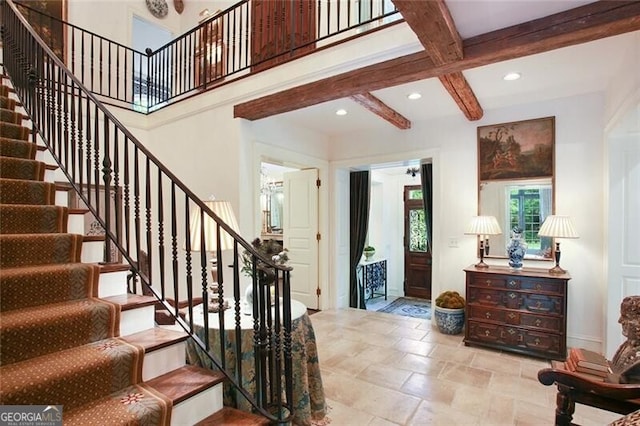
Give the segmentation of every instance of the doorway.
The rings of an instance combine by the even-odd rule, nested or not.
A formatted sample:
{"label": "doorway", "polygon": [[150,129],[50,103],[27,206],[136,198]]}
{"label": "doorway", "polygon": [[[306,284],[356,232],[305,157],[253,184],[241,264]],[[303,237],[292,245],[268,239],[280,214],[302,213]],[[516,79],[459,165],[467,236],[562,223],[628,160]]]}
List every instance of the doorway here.
{"label": "doorway", "polygon": [[[146,56],[142,55],[138,60],[134,60],[132,72],[134,80],[133,95],[133,102],[135,111],[147,112],[149,105],[155,105],[154,109],[161,108],[165,103],[161,101],[168,99],[171,91],[170,82],[163,79],[164,83],[156,83],[156,87],[147,87],[147,80],[148,60]],[[148,21],[134,14],[132,24],[132,40],[131,44],[134,49],[140,52],[144,52],[148,48],[155,50],[165,45],[173,39],[173,34],[165,28]],[[170,63],[170,57],[166,60]]]}
{"label": "doorway", "polygon": [[318,310],[320,306],[319,299],[319,241],[317,237],[319,229],[319,171],[315,168],[307,168],[301,169],[279,165],[273,163],[261,162],[261,186],[260,190],[262,221],[261,240],[276,240],[288,253],[289,261],[287,265],[293,268],[291,275],[291,296],[311,309]]}
{"label": "doorway", "polygon": [[418,185],[404,186],[404,260],[405,270],[404,290],[405,296],[427,299],[431,299],[432,257],[427,238],[425,209],[424,208],[422,187]]}
{"label": "doorway", "polygon": [[[418,188],[420,197],[412,202],[415,213],[421,216],[424,222],[424,213],[421,194],[420,159],[389,163],[374,164],[369,166],[371,184],[368,233],[365,245],[375,246],[375,254],[371,261],[385,261],[386,285],[386,297],[375,297],[366,300],[367,310],[377,310],[385,307],[399,297],[409,296],[429,299],[431,295],[432,270],[431,265],[431,253],[429,249],[428,260],[420,259],[425,254],[414,253],[406,268],[405,262],[405,249],[407,245],[406,235],[404,194],[405,187]],[[384,294],[384,289],[377,292]],[[420,267],[421,262],[425,267]]]}

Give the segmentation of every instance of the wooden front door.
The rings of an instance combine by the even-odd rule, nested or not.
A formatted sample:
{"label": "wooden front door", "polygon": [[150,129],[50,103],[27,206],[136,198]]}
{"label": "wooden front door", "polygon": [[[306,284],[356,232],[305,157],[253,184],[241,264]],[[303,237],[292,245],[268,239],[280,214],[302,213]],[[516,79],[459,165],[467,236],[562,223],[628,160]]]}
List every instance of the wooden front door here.
{"label": "wooden front door", "polygon": [[425,213],[423,205],[421,185],[405,186],[404,193],[405,231],[404,246],[405,244],[405,275],[404,288],[405,296],[418,298],[431,299],[431,282],[432,260],[431,254],[427,241],[425,217]]}
{"label": "wooden front door", "polygon": [[[251,56],[253,72],[269,68],[315,49],[316,27],[317,16],[316,11],[316,2],[311,0],[251,0],[252,24]],[[302,49],[297,49],[294,55],[285,53],[303,45],[308,45]],[[261,62],[269,58],[273,59]]]}

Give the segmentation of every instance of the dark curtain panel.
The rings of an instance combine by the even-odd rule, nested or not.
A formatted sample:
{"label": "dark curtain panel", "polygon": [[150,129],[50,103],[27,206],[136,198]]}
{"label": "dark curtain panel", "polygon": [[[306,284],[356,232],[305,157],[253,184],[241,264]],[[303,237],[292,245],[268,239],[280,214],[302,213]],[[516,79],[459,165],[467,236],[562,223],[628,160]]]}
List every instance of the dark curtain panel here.
{"label": "dark curtain panel", "polygon": [[357,276],[357,268],[362,255],[367,233],[369,214],[369,200],[370,194],[369,171],[350,172],[350,307],[366,309],[364,294],[363,288],[359,288]]}
{"label": "dark curtain panel", "polygon": [[433,192],[432,164],[421,164],[421,181],[423,196],[423,200],[425,212],[425,218],[427,238],[427,249],[430,254],[432,251],[432,222],[433,202],[432,198]]}

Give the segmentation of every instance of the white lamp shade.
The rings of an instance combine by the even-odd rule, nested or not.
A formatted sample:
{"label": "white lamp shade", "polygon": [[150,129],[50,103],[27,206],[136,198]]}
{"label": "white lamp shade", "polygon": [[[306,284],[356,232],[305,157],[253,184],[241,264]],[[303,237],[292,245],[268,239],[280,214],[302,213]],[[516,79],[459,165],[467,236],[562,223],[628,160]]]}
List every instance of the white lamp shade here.
{"label": "white lamp shade", "polygon": [[496,218],[493,216],[475,216],[468,225],[464,233],[471,235],[498,235],[502,233],[501,229],[498,223]]}
{"label": "white lamp shade", "polygon": [[[204,203],[222,220],[237,233],[239,228],[231,205],[228,201],[218,200],[209,200]],[[191,214],[190,229],[191,251],[202,251],[201,234],[201,209],[197,207]],[[206,252],[215,252],[217,248],[217,225],[215,221],[204,213],[204,233]],[[228,250],[233,248],[234,239],[226,232],[222,229],[221,236],[221,250]]]}
{"label": "white lamp shade", "polygon": [[539,236],[559,238],[579,238],[577,233],[569,216],[563,216],[549,215],[545,220],[538,233]]}

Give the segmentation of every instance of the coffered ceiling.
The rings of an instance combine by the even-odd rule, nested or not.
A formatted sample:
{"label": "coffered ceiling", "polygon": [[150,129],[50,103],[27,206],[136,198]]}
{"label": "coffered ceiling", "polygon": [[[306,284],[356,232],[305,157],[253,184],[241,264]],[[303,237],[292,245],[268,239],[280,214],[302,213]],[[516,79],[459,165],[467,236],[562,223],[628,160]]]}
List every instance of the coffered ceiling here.
{"label": "coffered ceiling", "polygon": [[[462,0],[428,1],[397,0],[396,5],[405,17],[406,23],[421,42],[426,51],[394,60],[396,66],[383,68],[384,78],[375,78],[375,65],[365,74],[371,81],[368,91],[350,84],[329,93],[320,93],[316,100],[305,99],[307,105],[291,102],[282,110],[283,100],[296,98],[295,90],[308,90],[314,83],[235,106],[236,116],[252,119],[270,117],[330,135],[352,132],[360,129],[409,128],[412,122],[459,114],[470,120],[478,120],[486,110],[604,90],[626,55],[637,54],[640,62],[640,2],[589,2],[574,0]],[[518,71],[523,77],[515,81],[505,81],[501,78],[510,71]],[[414,92],[422,93],[422,98],[414,101],[407,99],[407,95]],[[424,24],[425,16],[437,16],[433,25]],[[347,116],[335,116],[337,109],[347,109]],[[355,72],[352,77],[360,82],[364,80]],[[262,116],[253,116],[251,112],[258,110]],[[396,75],[389,75],[389,69],[396,69]],[[557,20],[547,17],[557,13]],[[611,9],[613,3],[619,7]]]}

